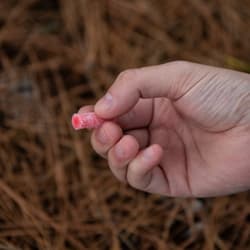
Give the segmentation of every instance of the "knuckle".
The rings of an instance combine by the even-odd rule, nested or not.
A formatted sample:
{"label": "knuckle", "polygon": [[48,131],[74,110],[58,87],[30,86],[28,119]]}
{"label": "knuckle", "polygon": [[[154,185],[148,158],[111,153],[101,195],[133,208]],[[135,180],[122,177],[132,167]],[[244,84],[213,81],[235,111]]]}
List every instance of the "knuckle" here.
{"label": "knuckle", "polygon": [[184,70],[189,68],[191,64],[190,62],[183,60],[178,60],[174,61],[167,64],[174,66],[172,67],[178,67],[176,68],[182,69]]}
{"label": "knuckle", "polygon": [[95,133],[93,132],[91,135],[90,140],[92,147],[97,154],[106,159],[107,157],[107,148],[103,146],[100,146],[98,142],[97,141]]}
{"label": "knuckle", "polygon": [[129,69],[127,70],[126,70],[120,73],[117,78],[117,81],[123,84],[127,84],[133,82],[135,82],[137,78],[139,69]]}
{"label": "knuckle", "polygon": [[139,190],[143,190],[144,191],[145,190],[143,185],[139,182],[135,181],[137,180],[131,179],[133,180],[128,180],[128,184],[132,187]]}
{"label": "knuckle", "polygon": [[136,181],[132,178],[128,178],[127,180],[129,185],[134,188],[139,189],[140,189],[139,184],[138,186],[138,182],[137,184]]}
{"label": "knuckle", "polygon": [[123,183],[127,183],[126,176],[127,168],[126,166],[123,168],[122,169],[117,166],[114,160],[114,155],[113,157],[112,148],[108,153],[107,159],[108,161],[108,165],[112,173],[119,181]]}
{"label": "knuckle", "polygon": [[150,191],[150,186],[153,177],[152,172],[142,172],[141,167],[138,163],[130,163],[128,170],[127,177],[128,184],[134,188],[139,189],[137,190],[142,190],[147,192]]}
{"label": "knuckle", "polygon": [[[126,129],[130,124],[132,120],[133,122],[136,118],[136,114],[134,110],[132,110],[130,111],[124,115],[118,118],[118,121],[121,126]],[[133,134],[128,132],[128,131],[125,130],[124,132],[125,136],[128,135],[134,136],[133,135]]]}
{"label": "knuckle", "polygon": [[136,118],[136,111],[133,109],[129,111],[125,116],[126,122],[130,122],[135,120]]}
{"label": "knuckle", "polygon": [[140,177],[140,173],[136,170],[138,169],[137,167],[132,165],[133,164],[130,164],[127,176],[127,180],[130,186],[131,186],[137,189],[141,189],[140,180],[139,182]]}
{"label": "knuckle", "polygon": [[123,138],[123,141],[127,142],[126,143],[131,140],[135,140],[135,139],[132,135],[128,134],[125,134]]}

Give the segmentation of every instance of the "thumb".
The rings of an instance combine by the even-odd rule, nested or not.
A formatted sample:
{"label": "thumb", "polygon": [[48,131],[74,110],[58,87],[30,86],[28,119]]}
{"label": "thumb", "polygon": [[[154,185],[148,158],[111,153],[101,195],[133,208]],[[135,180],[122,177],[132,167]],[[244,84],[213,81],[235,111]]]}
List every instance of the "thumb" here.
{"label": "thumb", "polygon": [[195,64],[182,61],[178,61],[160,65],[128,70],[125,71],[120,74],[108,91],[105,96],[98,101],[95,106],[95,110],[96,114],[103,118],[108,119],[114,118],[127,112],[134,107],[140,98],[149,98],[164,97],[175,100],[185,94],[186,90],[193,86],[184,86],[183,82],[187,79],[188,74],[190,74],[192,67],[191,65],[195,65]]}

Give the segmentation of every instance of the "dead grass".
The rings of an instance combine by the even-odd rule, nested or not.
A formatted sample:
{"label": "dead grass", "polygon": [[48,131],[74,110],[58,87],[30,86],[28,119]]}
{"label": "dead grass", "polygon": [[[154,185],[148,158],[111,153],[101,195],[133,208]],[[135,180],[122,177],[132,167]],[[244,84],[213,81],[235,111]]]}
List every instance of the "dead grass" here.
{"label": "dead grass", "polygon": [[118,183],[109,170],[105,161],[96,156],[90,147],[88,133],[73,131],[70,124],[70,115],[83,105],[93,103],[101,96],[120,71],[128,68],[161,63],[176,59],[184,59],[209,64],[232,67],[240,70],[249,71],[250,54],[250,4],[248,0],[236,1],[213,0],[209,1],[195,0],[124,1],[120,0],[64,0],[58,1],[42,0],[0,0],[0,218],[0,249],[12,250],[21,249],[109,249],[117,250],[148,249],[206,249],[238,249],[242,250],[250,248],[250,197],[248,193],[214,199],[173,199],[142,193]]}

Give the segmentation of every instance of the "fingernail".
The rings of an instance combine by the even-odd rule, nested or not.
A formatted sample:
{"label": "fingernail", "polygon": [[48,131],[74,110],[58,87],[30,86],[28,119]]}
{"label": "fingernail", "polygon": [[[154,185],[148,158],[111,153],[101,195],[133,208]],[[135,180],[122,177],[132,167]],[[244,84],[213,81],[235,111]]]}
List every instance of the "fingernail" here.
{"label": "fingernail", "polygon": [[110,93],[106,93],[104,97],[103,97],[98,101],[98,105],[101,106],[102,106],[103,109],[108,109],[112,106],[113,102],[113,98],[111,94]]}
{"label": "fingernail", "polygon": [[108,137],[104,129],[102,128],[101,128],[97,130],[97,134],[96,135],[97,139],[100,143],[104,145],[108,143]]}
{"label": "fingernail", "polygon": [[115,149],[115,153],[118,158],[121,159],[125,159],[126,157],[126,153],[123,148],[123,146],[122,148],[119,144],[117,145],[116,145]]}
{"label": "fingernail", "polygon": [[154,149],[153,151],[152,147],[148,147],[150,148],[145,149],[143,153],[142,154],[143,158],[146,160],[151,160],[154,155]]}

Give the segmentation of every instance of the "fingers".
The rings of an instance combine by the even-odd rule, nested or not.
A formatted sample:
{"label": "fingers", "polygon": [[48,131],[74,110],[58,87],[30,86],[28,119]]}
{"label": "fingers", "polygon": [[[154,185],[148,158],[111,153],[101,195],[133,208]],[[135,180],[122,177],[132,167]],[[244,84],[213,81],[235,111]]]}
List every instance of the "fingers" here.
{"label": "fingers", "polygon": [[[112,122],[106,122],[99,128],[94,130],[91,136],[91,143],[94,150],[100,155],[105,158],[107,158],[108,151],[120,140],[123,135],[123,133],[120,127],[116,124]],[[147,129],[137,129],[135,130],[130,130],[126,132],[126,136],[127,135],[133,136],[137,142],[137,145],[138,143],[140,149],[144,148],[148,145],[149,141],[149,134]]]}
{"label": "fingers", "polygon": [[95,106],[95,112],[102,117],[107,119],[119,116],[129,111],[137,103],[140,98],[145,98],[166,97],[172,99],[176,99],[184,94],[192,86],[188,86],[193,82],[185,81],[190,83],[188,84],[183,84],[183,83],[190,73],[190,67],[191,63],[183,62],[173,62],[161,65],[128,70],[120,74],[104,97],[100,100],[99,100]]}
{"label": "fingers", "polygon": [[126,182],[126,178],[127,164],[135,157],[139,150],[139,146],[136,139],[133,136],[129,135],[124,135],[121,139],[108,153],[108,160],[110,168],[113,173],[120,181],[125,182]]}
{"label": "fingers", "polygon": [[147,145],[148,147],[149,141],[149,134],[147,129],[136,129],[134,130],[130,130],[126,132],[126,134],[131,135],[136,139],[140,149],[142,149],[146,147]]}
{"label": "fingers", "polygon": [[141,151],[136,158],[131,161],[128,167],[127,174],[127,178],[130,185],[138,189],[150,192],[155,192],[153,193],[160,192],[165,194],[168,190],[167,182],[164,174],[162,170],[158,165],[160,163],[163,153],[162,149],[158,144],[154,144]]}
{"label": "fingers", "polygon": [[122,129],[116,124],[112,122],[104,122],[100,127],[94,130],[91,136],[91,142],[92,146],[97,153],[103,157],[106,158],[109,150],[119,141],[123,134]]}
{"label": "fingers", "polygon": [[[137,127],[146,126],[149,122],[149,118],[146,112],[144,112],[144,105],[147,110],[150,109],[151,101],[143,100],[137,104],[135,108],[130,114],[126,114],[122,117],[117,120],[118,124],[111,122],[105,122],[100,128],[93,130],[91,137],[91,142],[92,146],[97,153],[103,157],[107,158],[108,151],[119,141],[123,134],[122,128],[124,129],[128,129],[132,127]],[[132,135],[136,140],[138,144],[140,149],[145,147],[148,145],[149,137],[147,129],[136,129],[132,130],[127,130],[125,133],[128,135]],[[93,106],[89,105],[90,106],[85,106],[81,108],[77,113],[93,112]],[[141,119],[137,116],[141,115]],[[120,124],[122,127],[121,129]]]}
{"label": "fingers", "polygon": [[130,129],[134,129],[138,128],[147,127],[151,121],[153,112],[153,100],[151,99],[140,99],[134,107],[129,111],[123,115],[117,118],[116,120],[122,128],[126,130]]}
{"label": "fingers", "polygon": [[[127,182],[132,186],[138,189],[154,193],[167,194],[169,193],[168,182],[165,173],[159,166],[162,156],[162,148],[156,144],[150,146],[145,149],[149,142],[149,135],[146,129],[129,130],[127,135],[123,135],[121,128],[116,124],[112,122],[105,122],[101,127],[97,129],[92,133],[91,140],[92,145],[96,152],[102,156],[108,159],[109,166],[114,175],[122,182]],[[140,147],[144,149],[139,152]]]}
{"label": "fingers", "polygon": [[164,172],[158,164],[160,163],[162,157],[163,151],[161,147],[156,144],[152,145],[138,153],[139,147],[136,140],[132,136],[126,135],[108,152],[108,160],[111,170],[118,180],[129,183],[133,187],[145,191],[155,193],[165,194],[169,194],[168,181]]}
{"label": "fingers", "polygon": [[[115,121],[116,122],[125,130],[139,128],[148,126],[150,122],[152,117],[153,107],[153,103],[152,99],[140,99],[133,109],[132,109],[127,113],[123,115],[116,118]],[[92,105],[87,105],[89,106],[84,106],[79,109],[78,113],[81,114],[88,112],[93,112],[94,110],[94,106]]]}
{"label": "fingers", "polygon": [[80,114],[82,114],[88,112],[93,112],[94,110],[94,106],[92,105],[88,105],[81,107],[78,112]]}

